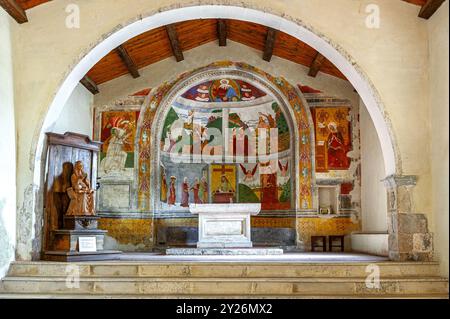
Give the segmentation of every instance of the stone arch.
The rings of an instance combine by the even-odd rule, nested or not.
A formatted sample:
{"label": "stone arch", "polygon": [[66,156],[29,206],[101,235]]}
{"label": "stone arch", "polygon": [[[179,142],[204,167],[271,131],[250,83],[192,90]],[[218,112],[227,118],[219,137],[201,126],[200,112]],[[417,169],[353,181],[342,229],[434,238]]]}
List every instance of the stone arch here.
{"label": "stone arch", "polygon": [[[97,44],[87,48],[88,53],[73,66],[69,67],[67,73],[61,76],[61,84],[56,93],[51,104],[43,114],[42,120],[37,129],[30,154],[30,163],[33,173],[33,188],[26,191],[32,195],[27,202],[27,209],[31,214],[31,220],[20,221],[29,225],[19,225],[19,241],[24,243],[34,239],[34,247],[38,246],[39,238],[32,238],[39,236],[38,221],[42,216],[42,209],[40,205],[43,195],[39,187],[43,179],[45,160],[45,132],[51,128],[59,117],[63,107],[81,78],[104,56],[119,45],[135,36],[152,29],[169,24],[193,19],[220,18],[230,18],[257,23],[277,29],[303,41],[318,51],[339,68],[359,93],[375,125],[382,149],[386,172],[386,176],[402,173],[400,156],[393,131],[379,94],[367,76],[349,54],[318,31],[306,25],[301,21],[283,13],[277,12],[268,13],[266,8],[261,8],[256,5],[244,7],[237,1],[228,1],[224,4],[218,5],[212,0],[200,5],[188,5],[184,7],[171,8],[161,8],[150,13],[145,17],[138,15],[135,19],[125,22],[122,28],[117,28],[100,38]],[[31,229],[36,227],[35,231],[22,235],[20,229]]]}

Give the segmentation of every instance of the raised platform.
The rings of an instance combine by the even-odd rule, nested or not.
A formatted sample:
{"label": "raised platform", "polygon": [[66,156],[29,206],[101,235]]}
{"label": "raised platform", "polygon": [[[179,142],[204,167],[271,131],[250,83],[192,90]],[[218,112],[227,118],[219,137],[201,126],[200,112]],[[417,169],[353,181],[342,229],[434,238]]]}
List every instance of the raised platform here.
{"label": "raised platform", "polygon": [[262,256],[277,255],[283,255],[283,250],[276,248],[214,248],[171,248],[166,250],[166,255],[185,256],[217,256],[215,255],[224,256],[251,256],[258,255]]}
{"label": "raised platform", "polygon": [[120,260],[121,251],[103,250],[96,252],[74,252],[68,251],[70,252],[58,251],[48,251],[44,253],[43,259],[48,261],[67,262],[73,262],[96,261],[105,261]]}
{"label": "raised platform", "polygon": [[[288,254],[277,256],[250,256],[251,262],[244,262],[241,256],[152,256],[141,254],[134,255],[122,254],[122,258],[138,259],[146,257],[146,261],[89,262],[77,263],[33,262],[16,262],[11,265],[7,277],[0,281],[0,298],[190,298],[380,298],[441,298],[448,299],[448,280],[439,276],[439,264],[431,262],[390,262],[376,257],[356,255],[343,255],[354,261],[347,262],[335,260],[323,264],[322,259],[338,258],[338,254],[321,254]],[[379,267],[381,277],[379,288],[370,287],[366,284],[368,265],[372,270],[374,265]],[[67,278],[76,268],[79,278],[76,285],[67,285]]]}

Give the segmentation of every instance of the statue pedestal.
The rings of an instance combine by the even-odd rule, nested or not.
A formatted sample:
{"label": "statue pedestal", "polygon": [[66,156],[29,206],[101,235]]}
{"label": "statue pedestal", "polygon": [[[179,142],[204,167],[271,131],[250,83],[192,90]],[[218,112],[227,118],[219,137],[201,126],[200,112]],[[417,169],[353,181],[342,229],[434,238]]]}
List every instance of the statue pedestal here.
{"label": "statue pedestal", "polygon": [[[99,217],[95,216],[64,216],[64,229],[52,231],[52,247],[50,251],[46,251],[44,258],[45,260],[74,262],[79,261],[90,261],[111,260],[118,259],[121,252],[104,250],[104,237],[107,231],[97,229]],[[79,239],[86,237],[95,238],[96,247],[96,251],[90,252],[79,252]]]}
{"label": "statue pedestal", "polygon": [[251,240],[251,216],[257,216],[261,209],[261,204],[190,204],[190,211],[191,213],[199,216],[199,240],[197,244],[197,248],[249,248],[253,247]]}

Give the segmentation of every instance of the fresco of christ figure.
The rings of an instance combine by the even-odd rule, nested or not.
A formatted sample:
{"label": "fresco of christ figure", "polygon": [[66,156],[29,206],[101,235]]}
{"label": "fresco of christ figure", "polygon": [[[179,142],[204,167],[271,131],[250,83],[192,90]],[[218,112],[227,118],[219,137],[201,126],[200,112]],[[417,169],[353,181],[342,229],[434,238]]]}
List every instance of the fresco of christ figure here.
{"label": "fresco of christ figure", "polygon": [[226,176],[227,175],[222,175],[221,180],[220,188],[216,191],[219,193],[230,193],[234,192],[234,190],[231,185],[231,184]]}
{"label": "fresco of christ figure", "polygon": [[239,98],[238,94],[231,84],[230,86],[230,80],[226,79],[221,79],[219,87],[213,89],[213,94],[216,98],[215,99],[216,102],[222,102],[237,101]]}

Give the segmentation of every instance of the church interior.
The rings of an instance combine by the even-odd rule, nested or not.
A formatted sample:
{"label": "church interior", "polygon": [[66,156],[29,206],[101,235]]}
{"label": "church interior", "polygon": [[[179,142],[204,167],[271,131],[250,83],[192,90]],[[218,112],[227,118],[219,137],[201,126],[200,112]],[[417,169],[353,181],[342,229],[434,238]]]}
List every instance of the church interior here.
{"label": "church interior", "polygon": [[[363,297],[448,298],[448,27],[449,3],[444,0],[341,0],[337,1],[299,0],[286,2],[256,1],[152,1],[0,0],[0,133],[0,172],[4,182],[0,184],[0,298],[161,298],[244,297],[315,298]],[[374,266],[379,274],[371,282],[366,281]],[[67,280],[74,268],[77,276],[72,283]]]}

